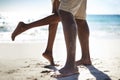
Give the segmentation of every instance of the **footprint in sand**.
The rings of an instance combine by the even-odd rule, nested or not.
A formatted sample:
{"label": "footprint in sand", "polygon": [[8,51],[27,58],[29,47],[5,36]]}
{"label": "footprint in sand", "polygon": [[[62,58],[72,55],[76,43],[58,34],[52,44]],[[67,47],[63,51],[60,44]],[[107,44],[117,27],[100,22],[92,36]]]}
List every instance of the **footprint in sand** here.
{"label": "footprint in sand", "polygon": [[52,71],[46,70],[44,71],[40,72],[42,73],[50,73]]}
{"label": "footprint in sand", "polygon": [[108,70],[104,70],[104,72],[111,72]]}
{"label": "footprint in sand", "polygon": [[35,65],[36,69],[37,67],[41,67],[42,64],[40,63],[36,63]]}
{"label": "footprint in sand", "polygon": [[29,77],[27,77],[27,79],[35,80],[39,80],[37,78]]}
{"label": "footprint in sand", "polygon": [[10,74],[12,74],[18,71],[16,70],[10,70],[5,73]]}
{"label": "footprint in sand", "polygon": [[28,63],[28,61],[25,61],[25,63]]}
{"label": "footprint in sand", "polygon": [[29,65],[25,66],[21,68],[29,68],[31,66]]}

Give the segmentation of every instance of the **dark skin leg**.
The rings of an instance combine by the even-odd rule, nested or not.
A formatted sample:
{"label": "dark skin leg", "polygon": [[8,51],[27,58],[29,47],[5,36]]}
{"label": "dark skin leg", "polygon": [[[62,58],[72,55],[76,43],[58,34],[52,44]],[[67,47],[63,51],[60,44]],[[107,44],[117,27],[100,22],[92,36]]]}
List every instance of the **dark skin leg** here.
{"label": "dark skin leg", "polygon": [[29,24],[26,24],[22,22],[20,22],[15,30],[12,34],[11,38],[13,39],[11,40],[14,40],[16,36],[27,30],[35,27],[39,27],[45,25],[49,25],[49,34],[47,47],[44,53],[43,52],[43,56],[51,63],[49,64],[54,66],[55,64],[54,65],[54,60],[52,55],[53,45],[55,37],[58,24],[58,23],[60,20],[58,15],[54,14],[52,15],[51,15],[45,18]]}
{"label": "dark skin leg", "polygon": [[[89,29],[88,29],[88,26],[86,21],[78,20],[77,18],[76,21],[77,22],[78,26],[79,29],[78,29],[79,40],[80,40],[81,46],[82,47],[82,54],[83,54],[82,59],[78,61],[77,61],[77,65],[80,65],[80,64],[91,64],[90,58],[89,58],[89,48],[88,48],[89,47],[89,38],[87,38],[87,36],[89,36]],[[57,24],[57,22],[59,22],[60,20],[57,15],[54,14],[54,15],[51,15],[43,19],[30,24],[30,25],[29,24],[26,24],[22,22],[19,23],[19,25],[18,25],[18,29],[14,31],[14,33],[12,34],[12,40],[14,40],[17,35],[21,34],[23,32],[31,28],[33,28],[33,27],[42,26],[42,25],[46,25],[50,23],[51,25],[50,26],[52,25],[53,26]],[[51,39],[49,39],[50,37],[48,39],[48,45],[45,52],[44,53],[52,53],[52,49],[50,50],[50,47],[49,46],[51,45],[51,49],[53,45],[51,45],[52,44],[54,43],[52,42],[52,38]],[[50,31],[50,33],[52,34],[52,32],[54,33],[56,33],[54,32],[56,30],[52,28],[52,29],[51,29],[51,27],[49,28],[49,30],[53,30],[53,31]],[[55,7],[54,8],[56,8],[54,11],[56,11],[57,14],[57,8]],[[86,43],[83,43],[83,41],[85,42],[86,41]],[[86,44],[86,47],[83,45]],[[53,62],[50,61],[53,64]],[[85,31],[86,33],[83,32]],[[88,56],[87,58],[86,55]],[[84,37],[85,35],[86,37]],[[50,45],[49,43],[51,43]],[[51,22],[52,19],[52,22]],[[85,61],[88,60],[88,61]],[[57,6],[59,5],[59,4]],[[54,25],[53,24],[54,23]],[[31,25],[31,27],[30,26]],[[79,26],[80,25],[80,27]],[[82,26],[84,26],[82,27]],[[83,31],[83,30],[85,30]],[[50,34],[49,35],[50,36]],[[87,46],[88,45],[88,47]],[[57,16],[57,17],[56,16]],[[52,24],[51,23],[52,23]],[[28,27],[27,26],[28,26]],[[82,46],[83,46],[83,47]],[[86,58],[85,58],[86,57]],[[51,59],[52,60],[52,59]]]}
{"label": "dark skin leg", "polygon": [[82,56],[80,60],[75,63],[78,65],[91,65],[90,55],[89,48],[89,33],[90,35],[88,25],[86,20],[84,20],[76,19],[76,20],[78,27],[78,35],[81,46],[82,54]]}
{"label": "dark skin leg", "polygon": [[[81,47],[82,51],[82,58],[80,60],[76,61],[76,64],[79,65],[91,65],[92,63],[91,62],[89,48],[89,30],[88,25],[86,20],[84,20],[76,19],[76,20],[78,27],[78,35]],[[51,51],[53,47],[52,43],[53,44],[53,40],[55,40],[53,38],[55,37],[51,37],[52,38],[48,40],[48,48],[47,46],[45,53],[52,53],[52,51]],[[53,25],[54,27],[51,26],[50,28],[52,29],[48,29],[51,31],[51,35],[52,33],[53,35],[52,30],[55,30],[53,29],[55,26],[55,24]],[[52,66],[54,62],[52,59],[52,56],[50,55],[51,56],[51,60],[49,60],[51,63]],[[50,44],[51,42],[51,45],[49,45]],[[50,37],[50,35],[48,36]]]}
{"label": "dark skin leg", "polygon": [[[75,63],[78,65],[91,65],[90,55],[89,48],[89,30],[88,25],[86,21],[87,20],[84,20],[76,19],[76,21],[78,28],[78,35],[81,46],[82,52],[82,58],[78,61]],[[59,75],[54,75],[54,77],[61,77],[68,76],[72,74],[77,73],[77,68],[73,67],[75,68],[70,69],[72,68],[68,68],[74,65],[75,66],[73,61],[74,61],[73,57],[72,56],[76,57],[73,55],[75,54],[72,55],[68,53],[70,53],[69,50],[71,49],[72,50],[70,47],[70,42],[74,41],[73,42],[75,41],[73,40],[70,41],[71,38],[72,40],[72,37],[70,38],[69,34],[70,34],[69,30],[67,33],[67,30],[71,27],[64,27],[67,26],[71,26],[69,25],[68,25],[69,23],[70,25],[69,21],[68,24],[64,23],[64,19],[63,18],[63,24],[64,28],[63,26],[66,41],[67,51],[67,60],[66,64],[60,71],[61,74],[60,75],[58,74]],[[71,19],[67,18],[66,16],[67,19],[65,19],[66,21],[68,19],[69,20]],[[72,29],[73,31],[75,30],[73,29]],[[72,34],[70,35],[72,36]],[[75,50],[74,48],[73,50]]]}
{"label": "dark skin leg", "polygon": [[49,64],[55,66],[56,64],[54,62],[53,54],[51,53],[53,53],[52,49],[53,51],[53,46],[54,42],[57,29],[58,23],[53,23],[55,24],[50,24],[49,27],[49,33],[47,46],[45,52],[44,51],[43,56],[47,59],[49,59],[47,60],[51,63]]}
{"label": "dark skin leg", "polygon": [[62,74],[60,75],[55,76],[57,75],[54,76],[56,77],[63,76],[67,75],[66,76],[72,75],[78,73],[78,69],[75,64],[75,60],[76,46],[76,38],[77,32],[76,34],[77,30],[77,28],[76,30],[77,26],[76,23],[72,14],[68,12],[61,10],[59,10],[60,17],[63,25],[63,28],[65,39],[67,51],[67,58],[65,66],[61,69],[58,71]]}
{"label": "dark skin leg", "polygon": [[[78,34],[82,49],[82,59],[76,62],[78,64],[76,65],[80,65],[82,64],[87,65],[91,64],[90,56],[89,51],[89,29],[86,21],[84,20],[76,19],[76,20],[78,27]],[[54,65],[53,57],[51,57],[52,53],[53,44],[54,40],[54,37],[56,33],[56,28],[53,27],[56,27],[58,23],[60,20],[58,16],[56,17],[55,16],[57,15],[53,15],[46,17],[44,22],[44,19],[42,19],[42,23],[40,19],[39,21],[40,21],[39,25],[43,26],[42,25],[42,24],[47,25],[48,22],[52,23],[49,25],[49,33],[48,44],[46,49],[43,55],[44,57],[48,59],[49,62],[50,60],[50,64],[53,65]],[[31,29],[25,26],[26,24],[22,22],[20,22],[18,26],[19,26],[14,32],[12,35],[12,37],[13,41],[15,37],[25,31],[29,29]],[[49,20],[46,24],[46,19],[50,17],[51,18],[53,18],[51,17],[56,18],[52,20],[52,22],[50,21]],[[47,54],[48,53],[51,55],[46,56],[45,53]],[[38,21],[37,20],[37,24],[38,26]],[[35,22],[34,24],[36,25]],[[50,20],[52,19],[48,19]],[[51,39],[50,37],[51,35]],[[84,46],[85,45],[87,46]]]}
{"label": "dark skin leg", "polygon": [[13,32],[11,37],[14,42],[15,37],[25,31],[32,28],[45,25],[49,25],[49,33],[48,42],[45,52],[44,51],[43,55],[50,63],[50,64],[54,66],[55,65],[54,62],[52,53],[54,40],[55,38],[57,28],[58,24],[58,23],[60,20],[60,19],[57,12],[59,5],[60,1],[59,3],[59,0],[55,0],[53,4],[53,11],[52,11],[54,14],[42,19],[29,24],[26,24],[22,22],[20,22],[14,32]]}
{"label": "dark skin leg", "polygon": [[37,27],[38,27],[50,24],[54,24],[55,22],[55,24],[59,22],[60,20],[58,15],[54,14],[52,15],[51,15],[43,19],[33,22],[29,24],[26,24],[22,22],[19,23],[17,27],[12,34],[11,39],[12,37],[13,42],[15,38],[15,37],[25,31],[32,28]]}

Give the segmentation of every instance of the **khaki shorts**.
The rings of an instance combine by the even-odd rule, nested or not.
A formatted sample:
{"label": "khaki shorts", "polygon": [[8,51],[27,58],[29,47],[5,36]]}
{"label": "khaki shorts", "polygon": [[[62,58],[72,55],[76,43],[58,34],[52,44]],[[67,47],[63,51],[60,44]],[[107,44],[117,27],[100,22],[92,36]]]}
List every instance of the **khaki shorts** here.
{"label": "khaki shorts", "polygon": [[[60,4],[59,9],[60,10],[66,11],[72,13],[76,20],[77,19],[81,19],[85,20],[86,18],[86,10],[87,0],[60,0]],[[54,0],[51,1],[53,2]]]}

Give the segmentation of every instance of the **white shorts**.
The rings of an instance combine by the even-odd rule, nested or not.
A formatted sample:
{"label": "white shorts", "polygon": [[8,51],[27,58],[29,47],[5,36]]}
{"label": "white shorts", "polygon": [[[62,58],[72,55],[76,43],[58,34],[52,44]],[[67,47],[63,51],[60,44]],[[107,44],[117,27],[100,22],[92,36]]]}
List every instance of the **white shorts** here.
{"label": "white shorts", "polygon": [[[60,4],[59,9],[60,10],[66,11],[72,13],[76,20],[77,19],[81,19],[85,20],[86,18],[86,10],[87,0],[60,0]],[[54,2],[54,0],[51,1]]]}

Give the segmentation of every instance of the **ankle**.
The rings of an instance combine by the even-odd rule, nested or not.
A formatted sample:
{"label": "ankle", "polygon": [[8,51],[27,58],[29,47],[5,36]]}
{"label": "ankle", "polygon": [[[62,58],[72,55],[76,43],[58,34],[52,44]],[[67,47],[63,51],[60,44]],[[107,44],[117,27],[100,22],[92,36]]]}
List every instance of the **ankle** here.
{"label": "ankle", "polygon": [[50,50],[45,50],[44,54],[45,53],[50,54],[53,52]]}
{"label": "ankle", "polygon": [[47,55],[52,56],[52,52],[47,50],[45,50],[45,53],[44,51],[43,55]]}

